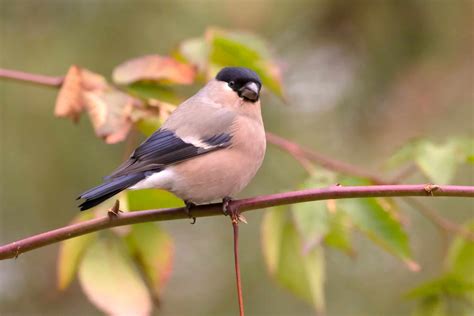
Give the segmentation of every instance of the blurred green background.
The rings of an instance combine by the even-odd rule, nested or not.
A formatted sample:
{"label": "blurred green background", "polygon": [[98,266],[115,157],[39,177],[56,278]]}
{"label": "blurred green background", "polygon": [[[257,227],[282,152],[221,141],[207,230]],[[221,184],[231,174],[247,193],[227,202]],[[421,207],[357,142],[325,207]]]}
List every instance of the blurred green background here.
{"label": "blurred green background", "polygon": [[[283,69],[288,106],[269,94],[263,96],[263,112],[267,130],[294,140],[327,155],[373,170],[378,170],[384,160],[409,139],[421,136],[440,142],[450,137],[474,135],[473,0],[421,0],[417,1],[361,0],[280,1],[274,0],[246,1],[66,1],[0,0],[0,67],[50,75],[62,75],[74,63],[108,76],[116,65],[130,58],[153,53],[166,55],[183,39],[202,35],[208,26],[251,31],[266,38]],[[6,243],[32,234],[66,225],[77,213],[75,197],[117,166],[124,157],[124,144],[106,145],[95,136],[89,122],[84,118],[78,125],[52,116],[57,90],[0,80],[0,243]],[[327,250],[327,297],[328,315],[406,315],[414,305],[401,297],[407,290],[441,271],[447,244],[434,226],[406,205],[403,210],[410,220],[407,224],[415,259],[422,265],[422,272],[413,273],[397,260],[360,236],[355,236],[356,258],[350,258],[338,252]],[[193,227],[186,221],[162,223],[176,241],[174,270],[163,295],[159,315],[234,315],[236,311],[231,232],[227,218],[201,218]],[[63,294],[55,289],[55,268],[58,244],[25,254],[14,260],[0,262],[0,315],[102,315],[87,300],[76,283]],[[313,309],[277,285],[267,276],[260,247],[260,219],[263,212],[251,212],[246,216],[250,224],[241,227],[241,261],[246,310],[249,315],[313,315]],[[270,147],[259,175],[241,196],[247,196],[293,189],[305,179],[305,171],[287,155]],[[447,218],[462,222],[473,215],[473,202],[465,199],[437,199],[426,203],[434,206]],[[472,168],[465,167],[456,174],[455,184],[474,184]]]}

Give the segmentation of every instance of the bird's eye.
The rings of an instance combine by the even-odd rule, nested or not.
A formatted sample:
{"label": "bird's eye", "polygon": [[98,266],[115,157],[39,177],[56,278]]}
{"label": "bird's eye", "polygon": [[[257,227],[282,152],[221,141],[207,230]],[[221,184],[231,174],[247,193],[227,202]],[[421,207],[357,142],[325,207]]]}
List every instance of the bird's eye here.
{"label": "bird's eye", "polygon": [[235,84],[235,82],[234,81],[230,81],[228,84],[230,88],[231,87],[232,88]]}

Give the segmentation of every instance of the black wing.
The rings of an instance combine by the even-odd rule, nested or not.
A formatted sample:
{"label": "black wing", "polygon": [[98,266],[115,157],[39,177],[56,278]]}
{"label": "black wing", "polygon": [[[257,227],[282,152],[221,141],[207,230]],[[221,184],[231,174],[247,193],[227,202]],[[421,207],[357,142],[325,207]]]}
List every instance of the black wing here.
{"label": "black wing", "polygon": [[232,134],[223,133],[202,139],[201,141],[205,146],[201,147],[185,142],[172,131],[164,129],[160,129],[153,134],[147,139],[132,153],[131,157],[114,172],[105,179],[108,180],[132,173],[160,170],[167,166],[208,152],[227,147],[231,144]]}

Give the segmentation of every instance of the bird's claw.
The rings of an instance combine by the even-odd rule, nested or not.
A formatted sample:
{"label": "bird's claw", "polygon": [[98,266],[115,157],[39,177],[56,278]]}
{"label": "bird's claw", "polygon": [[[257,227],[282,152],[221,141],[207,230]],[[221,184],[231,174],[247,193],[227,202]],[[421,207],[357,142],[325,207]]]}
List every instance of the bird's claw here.
{"label": "bird's claw", "polygon": [[223,198],[222,203],[222,211],[225,216],[227,216],[229,215],[231,211],[229,205],[230,207],[230,203],[232,200],[232,198],[228,196],[227,196]]}
{"label": "bird's claw", "polygon": [[237,208],[231,207],[230,203],[233,199],[230,197],[224,197],[223,199],[222,206],[222,210],[224,215],[226,216],[230,216],[233,223],[243,222],[243,223],[247,224],[247,221],[245,217],[241,214],[240,213]]}
{"label": "bird's claw", "polygon": [[189,201],[185,201],[185,211],[188,217],[192,220],[191,223],[191,224],[195,224],[196,222],[196,217],[192,216],[191,209],[192,208],[196,206],[197,205]]}

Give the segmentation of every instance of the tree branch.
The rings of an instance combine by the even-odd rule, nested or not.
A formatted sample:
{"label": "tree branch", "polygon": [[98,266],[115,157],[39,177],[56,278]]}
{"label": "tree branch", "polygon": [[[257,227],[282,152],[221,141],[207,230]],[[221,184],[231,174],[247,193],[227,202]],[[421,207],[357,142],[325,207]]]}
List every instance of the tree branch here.
{"label": "tree branch", "polygon": [[19,81],[36,84],[38,85],[47,86],[58,88],[61,86],[65,78],[61,76],[58,77],[35,74],[14,70],[4,69],[0,68],[0,78],[2,78]]}
{"label": "tree branch", "polygon": [[[340,173],[365,178],[370,180],[375,184],[383,185],[390,184],[398,184],[399,180],[404,177],[414,169],[410,168],[405,170],[398,176],[391,180],[387,181],[377,175],[360,168],[347,163],[330,158],[302,146],[291,141],[271,133],[267,132],[267,141],[292,155],[308,172],[312,172],[312,161],[327,169]],[[58,88],[63,84],[64,76],[48,76],[0,68],[0,78],[3,78]],[[408,201],[426,217],[442,230],[459,233],[465,237],[472,239],[473,237],[472,233],[465,231],[458,225],[447,220],[440,216],[434,211],[413,199]]]}
{"label": "tree branch", "polygon": [[[328,188],[302,190],[261,196],[231,201],[229,206],[240,212],[281,205],[319,200],[353,198],[370,197],[431,196],[474,197],[474,186],[440,186],[428,184],[418,184],[416,185],[390,185],[368,186],[336,186]],[[23,239],[0,247],[0,259],[16,258],[19,254],[51,244],[89,233],[113,227],[146,222],[185,219],[189,218],[184,208],[169,208],[165,209],[149,210],[123,213],[117,216],[106,216],[74,224]],[[216,203],[193,207],[193,216],[198,217],[222,215],[222,203]]]}
{"label": "tree branch", "polygon": [[292,155],[297,161],[307,159],[311,160],[325,168],[336,172],[368,179],[375,184],[390,184],[380,177],[363,169],[344,162],[332,159],[302,146],[298,144],[281,137],[269,132],[266,132],[266,137],[268,142],[278,147]]}
{"label": "tree branch", "polygon": [[[391,180],[385,180],[378,176],[360,168],[341,161],[335,160],[313,151],[298,144],[269,132],[267,132],[267,141],[285,151],[294,157],[308,173],[312,174],[311,162],[314,162],[329,170],[340,173],[352,176],[365,178],[371,180],[374,184],[383,185],[396,185],[401,183],[399,182],[416,170],[416,166],[412,164],[408,166]],[[404,200],[413,207],[419,211],[422,215],[433,223],[442,233],[449,232],[457,233],[470,240],[474,240],[474,234],[457,224],[452,222],[437,214],[437,212],[413,198],[409,198],[405,197]]]}

